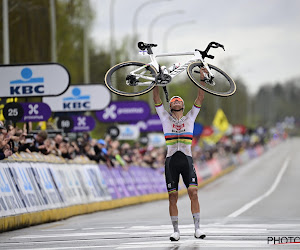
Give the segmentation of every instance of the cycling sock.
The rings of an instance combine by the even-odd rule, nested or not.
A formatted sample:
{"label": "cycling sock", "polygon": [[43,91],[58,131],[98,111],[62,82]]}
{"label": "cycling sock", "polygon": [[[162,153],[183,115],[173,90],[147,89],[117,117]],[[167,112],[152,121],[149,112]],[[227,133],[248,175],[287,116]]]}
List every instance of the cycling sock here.
{"label": "cycling sock", "polygon": [[195,227],[195,231],[196,230],[200,228],[200,213],[194,213],[193,215],[192,213]]}
{"label": "cycling sock", "polygon": [[174,232],[179,232],[178,223],[178,216],[170,216],[171,218],[172,223],[174,230]]}

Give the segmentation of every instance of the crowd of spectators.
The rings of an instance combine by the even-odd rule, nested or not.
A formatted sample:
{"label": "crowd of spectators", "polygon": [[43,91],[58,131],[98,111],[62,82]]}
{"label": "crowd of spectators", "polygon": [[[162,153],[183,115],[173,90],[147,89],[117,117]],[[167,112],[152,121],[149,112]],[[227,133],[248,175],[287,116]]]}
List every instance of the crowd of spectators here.
{"label": "crowd of spectators", "polygon": [[[66,159],[72,160],[79,156],[84,156],[91,160],[105,164],[110,167],[119,165],[125,168],[130,165],[158,168],[163,167],[166,154],[166,147],[154,147],[143,145],[138,142],[131,144],[114,140],[108,135],[102,139],[94,139],[90,137],[88,133],[84,133],[83,135],[72,140],[65,136],[59,133],[54,134],[48,133],[44,130],[40,130],[36,134],[32,135],[26,131],[26,126],[22,129],[11,125],[5,125],[0,120],[0,161],[17,152],[38,152],[45,155],[52,154],[62,157]],[[208,145],[200,147],[198,142],[193,147],[193,158],[199,161],[206,161],[215,157],[225,157],[229,154],[235,154],[247,148],[252,147],[258,144],[264,144],[266,138],[255,134],[250,135],[248,134],[239,139],[229,136],[225,137],[215,145]]]}
{"label": "crowd of spectators", "polygon": [[40,130],[37,134],[33,135],[27,132],[25,127],[22,129],[10,125],[6,126],[0,121],[0,161],[10,156],[14,153],[25,152],[29,153],[34,152],[38,152],[45,155],[52,154],[62,157],[66,159],[72,160],[79,156],[84,156],[91,160],[101,163],[103,163],[110,167],[120,165],[125,168],[130,165],[145,166],[149,166],[156,168],[163,166],[166,152],[164,147],[158,148],[144,146],[137,142],[132,145],[126,142],[121,144],[118,140],[114,140],[108,135],[103,139],[92,139],[87,132],[83,134],[83,135],[72,140],[60,133],[51,134],[44,130]]}

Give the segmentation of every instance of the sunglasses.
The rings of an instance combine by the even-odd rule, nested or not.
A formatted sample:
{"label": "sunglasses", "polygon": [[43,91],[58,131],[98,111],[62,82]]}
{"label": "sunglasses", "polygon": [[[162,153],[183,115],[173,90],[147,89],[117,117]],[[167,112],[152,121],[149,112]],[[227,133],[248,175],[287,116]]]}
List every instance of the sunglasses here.
{"label": "sunglasses", "polygon": [[171,98],[170,103],[177,101],[182,102],[184,101],[180,98],[176,97],[172,99]]}

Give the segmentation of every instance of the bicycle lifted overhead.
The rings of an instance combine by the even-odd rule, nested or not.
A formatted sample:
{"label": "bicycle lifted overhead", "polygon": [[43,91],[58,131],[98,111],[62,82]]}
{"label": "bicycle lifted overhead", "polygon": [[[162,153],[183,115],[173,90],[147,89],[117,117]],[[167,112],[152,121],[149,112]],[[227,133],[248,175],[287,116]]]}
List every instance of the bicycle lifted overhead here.
{"label": "bicycle lifted overhead", "polygon": [[[168,95],[166,87],[172,80],[174,78],[185,71],[192,82],[198,87],[209,93],[217,96],[226,97],[233,95],[236,91],[236,85],[232,78],[222,70],[215,66],[205,62],[205,58],[213,59],[214,55],[209,55],[208,53],[211,48],[221,48],[225,51],[224,46],[216,42],[210,42],[205,50],[201,51],[196,48],[194,52],[172,53],[154,54],[152,50],[153,47],[157,47],[157,44],[148,44],[143,42],[139,42],[138,47],[142,52],[148,54],[151,61],[150,63],[146,63],[131,61],[119,63],[108,70],[105,76],[105,83],[110,91],[118,95],[132,97],[142,95],[152,90],[156,86],[163,86],[166,96],[168,102]],[[174,64],[170,67],[159,65],[156,58],[161,57],[169,57],[171,56],[191,56],[191,58],[180,66]],[[199,78],[200,68],[205,69],[204,80]],[[206,83],[202,85],[201,80]]]}

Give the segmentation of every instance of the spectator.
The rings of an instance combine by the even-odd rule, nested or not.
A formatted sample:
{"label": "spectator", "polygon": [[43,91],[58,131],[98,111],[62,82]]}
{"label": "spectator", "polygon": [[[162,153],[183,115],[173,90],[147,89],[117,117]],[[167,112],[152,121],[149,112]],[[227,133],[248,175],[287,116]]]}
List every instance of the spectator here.
{"label": "spectator", "polygon": [[40,152],[44,154],[47,154],[48,151],[45,144],[44,143],[48,136],[47,132],[43,130],[42,130],[35,136],[33,146],[28,149],[32,152]]}
{"label": "spectator", "polygon": [[67,159],[72,159],[70,154],[69,151],[68,143],[66,141],[62,141],[59,145],[59,149],[58,147],[59,152],[59,156],[60,156]]}
{"label": "spectator", "polygon": [[55,145],[57,149],[59,148],[59,144],[63,141],[63,136],[60,134],[56,134],[54,138]]}
{"label": "spectator", "polygon": [[12,151],[8,143],[9,143],[10,139],[9,134],[8,136],[7,131],[3,124],[4,123],[0,123],[0,160],[2,160],[6,158],[11,155],[12,155]]}

